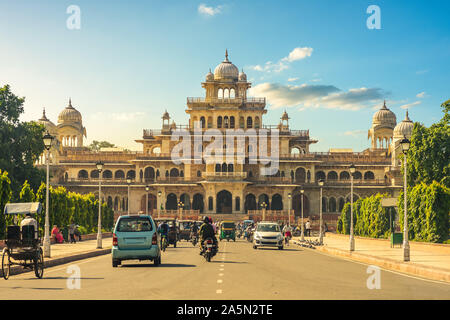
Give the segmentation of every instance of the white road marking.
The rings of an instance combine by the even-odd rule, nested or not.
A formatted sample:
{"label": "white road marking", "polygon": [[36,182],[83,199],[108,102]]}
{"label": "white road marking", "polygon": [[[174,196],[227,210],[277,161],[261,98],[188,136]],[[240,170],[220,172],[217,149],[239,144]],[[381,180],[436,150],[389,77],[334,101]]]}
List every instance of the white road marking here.
{"label": "white road marking", "polygon": [[219,283],[219,284],[224,282],[222,281],[224,280],[219,279],[218,281],[217,279],[217,283]]}
{"label": "white road marking", "polygon": [[219,273],[219,275],[221,278],[224,274],[223,273]]}
{"label": "white road marking", "polygon": [[219,290],[216,290],[217,295],[218,294],[222,294],[222,290],[221,289],[217,289]]}
{"label": "white road marking", "polygon": [[224,268],[220,268],[219,271],[224,271]]}

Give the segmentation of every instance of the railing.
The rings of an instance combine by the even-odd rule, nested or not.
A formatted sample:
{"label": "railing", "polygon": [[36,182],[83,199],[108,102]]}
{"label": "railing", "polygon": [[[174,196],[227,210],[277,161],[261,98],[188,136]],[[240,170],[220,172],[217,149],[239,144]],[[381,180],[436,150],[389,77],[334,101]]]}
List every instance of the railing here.
{"label": "railing", "polygon": [[247,176],[247,172],[203,172],[202,175],[202,177],[206,178],[217,177],[226,177],[237,178],[241,178],[245,179]]}
{"label": "railing", "polygon": [[188,97],[187,100],[187,104],[196,103],[227,103],[231,104],[242,103],[252,103],[265,104],[267,99],[263,98],[252,97],[244,98],[216,98],[194,97]]}

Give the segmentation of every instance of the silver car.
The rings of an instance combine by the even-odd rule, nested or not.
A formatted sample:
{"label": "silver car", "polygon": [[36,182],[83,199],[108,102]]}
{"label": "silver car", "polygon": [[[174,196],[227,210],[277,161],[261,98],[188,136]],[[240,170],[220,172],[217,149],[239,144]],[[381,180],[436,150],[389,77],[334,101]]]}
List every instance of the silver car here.
{"label": "silver car", "polygon": [[283,248],[283,236],[280,229],[279,225],[277,223],[269,222],[259,222],[257,226],[253,236],[253,248],[256,249],[259,247],[278,247],[281,251]]}

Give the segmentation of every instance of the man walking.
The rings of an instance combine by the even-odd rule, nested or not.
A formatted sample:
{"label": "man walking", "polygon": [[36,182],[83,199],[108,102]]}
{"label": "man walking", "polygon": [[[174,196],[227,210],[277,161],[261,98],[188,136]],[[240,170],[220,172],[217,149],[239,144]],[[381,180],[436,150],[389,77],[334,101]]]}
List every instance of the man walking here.
{"label": "man walking", "polygon": [[311,224],[309,220],[306,222],[305,228],[306,226],[306,236],[311,236]]}
{"label": "man walking", "polygon": [[73,220],[71,220],[71,224],[69,225],[69,229],[70,243],[76,243],[75,237],[75,233],[76,225],[75,225]]}

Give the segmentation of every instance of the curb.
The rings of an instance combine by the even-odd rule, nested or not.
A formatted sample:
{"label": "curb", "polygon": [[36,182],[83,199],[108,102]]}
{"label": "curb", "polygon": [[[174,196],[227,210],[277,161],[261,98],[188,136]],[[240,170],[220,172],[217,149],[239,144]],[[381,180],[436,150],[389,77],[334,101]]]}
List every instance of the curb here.
{"label": "curb", "polygon": [[[100,249],[93,251],[84,252],[69,256],[60,257],[48,260],[46,261],[44,258],[44,268],[54,267],[55,266],[65,264],[74,261],[81,260],[111,253],[111,247],[106,249]],[[21,266],[15,266],[10,269],[10,276],[32,271],[29,269],[25,269]],[[0,277],[3,277],[3,273],[0,266]],[[43,279],[45,279],[45,269],[44,274]]]}
{"label": "curb", "polygon": [[388,270],[400,272],[406,274],[412,275],[431,280],[440,281],[450,283],[450,271],[435,267],[430,267],[418,264],[402,262],[387,258],[380,258],[366,254],[351,252],[344,250],[322,246],[317,246],[315,250],[332,255],[347,258],[351,260],[373,265],[376,265]]}

